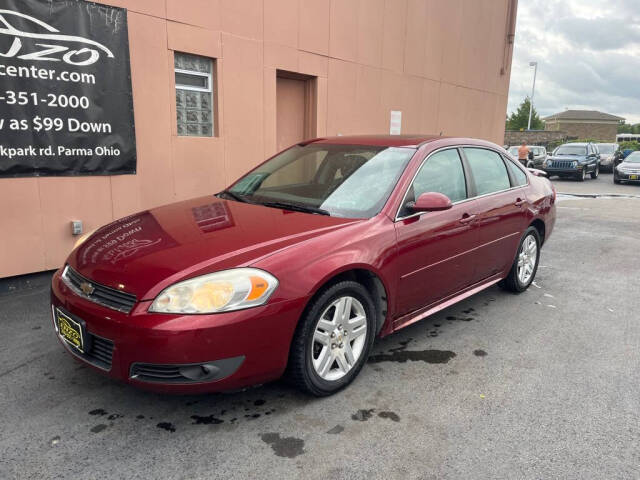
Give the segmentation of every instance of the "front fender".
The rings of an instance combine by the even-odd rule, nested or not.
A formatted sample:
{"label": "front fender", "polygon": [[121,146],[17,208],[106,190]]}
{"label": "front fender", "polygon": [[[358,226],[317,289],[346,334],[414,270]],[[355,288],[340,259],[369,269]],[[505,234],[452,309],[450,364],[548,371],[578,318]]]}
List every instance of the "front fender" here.
{"label": "front fender", "polygon": [[395,276],[397,250],[394,223],[385,217],[341,229],[298,244],[259,261],[252,266],[263,269],[275,275],[279,282],[279,287],[274,293],[272,301],[295,298],[305,298],[310,299],[325,285],[338,276],[354,270],[363,270],[378,278],[384,287],[387,299],[387,315],[391,316],[395,309],[396,274]]}

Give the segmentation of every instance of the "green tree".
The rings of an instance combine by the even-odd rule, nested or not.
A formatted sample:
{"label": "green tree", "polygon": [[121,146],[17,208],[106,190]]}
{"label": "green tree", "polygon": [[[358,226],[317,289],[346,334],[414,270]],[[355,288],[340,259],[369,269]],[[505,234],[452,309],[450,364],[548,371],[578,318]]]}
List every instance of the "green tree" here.
{"label": "green tree", "polygon": [[619,124],[617,133],[622,133],[639,134],[640,132],[640,124],[629,124],[625,122],[626,123],[623,123]]}
{"label": "green tree", "polygon": [[[511,113],[506,122],[506,130],[527,130],[530,106],[530,100],[527,95],[522,103],[521,103],[516,111]],[[539,130],[544,129],[544,123],[538,115],[534,107],[532,112],[531,123],[531,130]]]}

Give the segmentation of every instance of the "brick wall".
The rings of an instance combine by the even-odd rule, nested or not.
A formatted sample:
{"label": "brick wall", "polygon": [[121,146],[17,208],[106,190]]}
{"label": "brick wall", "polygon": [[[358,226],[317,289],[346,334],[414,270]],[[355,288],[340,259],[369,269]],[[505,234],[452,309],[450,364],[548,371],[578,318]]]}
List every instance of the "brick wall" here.
{"label": "brick wall", "polygon": [[559,122],[555,122],[551,125],[547,124],[545,128],[550,131],[555,131],[560,130],[566,133],[570,137],[576,137],[580,139],[592,139],[604,142],[615,142],[617,131],[617,124],[603,123],[564,122],[563,120]]}
{"label": "brick wall", "polygon": [[567,140],[567,133],[563,131],[537,130],[532,131],[505,131],[504,144],[509,146],[520,145],[523,141],[529,145],[533,145],[548,146],[549,143],[559,141],[563,142]]}

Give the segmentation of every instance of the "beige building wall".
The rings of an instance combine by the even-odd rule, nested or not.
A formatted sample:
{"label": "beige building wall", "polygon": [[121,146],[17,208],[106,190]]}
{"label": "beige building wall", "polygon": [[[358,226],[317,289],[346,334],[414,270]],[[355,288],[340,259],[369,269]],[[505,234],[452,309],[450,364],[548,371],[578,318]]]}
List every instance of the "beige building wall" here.
{"label": "beige building wall", "polygon": [[[278,69],[315,77],[314,127],[316,136],[364,133],[389,133],[390,110],[402,110],[402,133],[434,133],[478,137],[500,143],[503,139],[512,50],[508,40],[509,14],[517,5],[517,0],[105,0],[100,3],[127,7],[139,172],[135,175],[105,177],[0,179],[0,277],[59,268],[77,238],[71,235],[70,220],[83,220],[85,232],[133,212],[187,198],[217,192],[255,164],[276,152],[276,76]],[[217,96],[217,136],[212,138],[177,137],[173,61],[174,50],[216,58]]]}
{"label": "beige building wall", "polygon": [[591,139],[603,142],[615,142],[619,123],[617,122],[579,121],[568,121],[556,120],[552,122],[546,122],[545,126],[545,130],[565,132],[568,137],[575,137],[579,139]]}

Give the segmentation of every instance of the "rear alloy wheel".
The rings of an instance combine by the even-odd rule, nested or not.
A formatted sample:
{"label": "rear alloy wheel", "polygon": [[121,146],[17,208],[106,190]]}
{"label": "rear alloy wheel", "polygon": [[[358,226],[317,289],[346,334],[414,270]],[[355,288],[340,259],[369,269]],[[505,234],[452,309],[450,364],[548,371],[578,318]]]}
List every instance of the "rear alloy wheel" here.
{"label": "rear alloy wheel", "polygon": [[529,227],[522,237],[515,260],[509,273],[502,283],[503,287],[507,290],[517,293],[523,292],[530,286],[534,279],[537,271],[540,253],[540,237],[537,229],[533,227]]}
{"label": "rear alloy wheel", "polygon": [[359,283],[352,281],[344,281],[329,287],[312,303],[298,325],[291,348],[288,369],[288,377],[298,388],[316,396],[324,396],[332,394],[349,384],[357,376],[367,359],[375,336],[375,308],[369,292]]}
{"label": "rear alloy wheel", "polygon": [[599,174],[599,165],[596,165],[595,171],[591,172],[591,178],[596,180]]}

